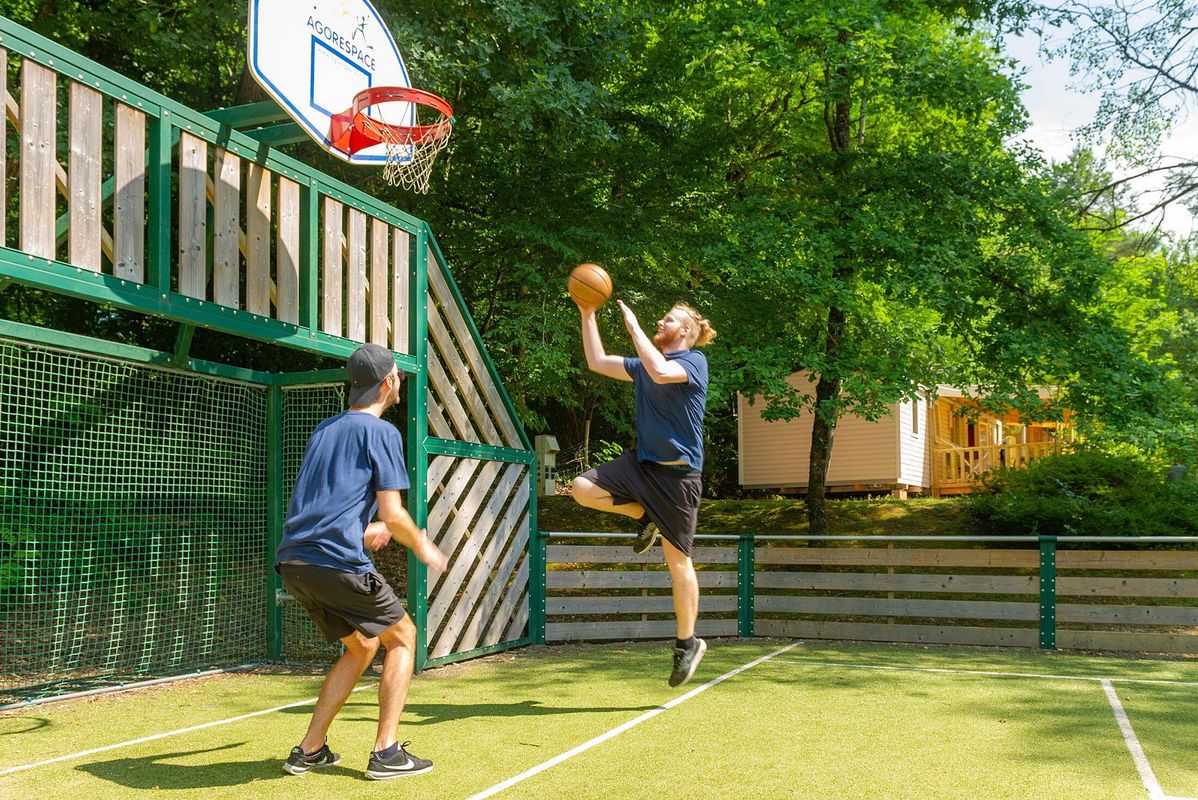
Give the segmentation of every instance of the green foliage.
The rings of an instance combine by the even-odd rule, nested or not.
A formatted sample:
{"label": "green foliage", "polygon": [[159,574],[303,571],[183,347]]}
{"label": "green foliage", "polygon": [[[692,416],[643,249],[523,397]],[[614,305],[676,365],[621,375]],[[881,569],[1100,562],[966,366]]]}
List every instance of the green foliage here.
{"label": "green foliage", "polygon": [[1023,468],[993,470],[983,478],[988,492],[970,497],[969,504],[984,533],[1066,535],[1198,535],[1198,481],[1192,478],[1166,483],[1162,464],[1135,454],[1111,454],[1095,450],[1038,459]]}

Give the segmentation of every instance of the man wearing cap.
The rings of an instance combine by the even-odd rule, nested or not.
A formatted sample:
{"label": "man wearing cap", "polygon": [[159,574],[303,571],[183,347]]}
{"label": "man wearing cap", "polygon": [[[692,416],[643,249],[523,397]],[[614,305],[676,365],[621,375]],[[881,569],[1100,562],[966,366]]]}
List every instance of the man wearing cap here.
{"label": "man wearing cap", "polygon": [[345,650],[326,676],[306,734],[284,763],[284,770],[295,775],[339,763],[340,756],[329,749],[326,740],[330,725],[356,683],[373,660],[380,645],[386,648],[379,690],[379,717],[375,743],[366,772],[368,778],[381,779],[424,773],[433,768],[430,760],[418,758],[398,743],[397,728],[413,672],[417,630],[392,589],[374,567],[366,552],[379,550],[393,540],[411,549],[429,567],[443,572],[448,559],[405,511],[400,491],[409,487],[400,433],[380,416],[398,401],[401,376],[389,350],[370,343],[357,349],[348,360],[349,410],[321,422],[308,441],[287,512],[284,533],[276,554],[276,567],[288,592],[300,603],[329,642],[340,640]]}

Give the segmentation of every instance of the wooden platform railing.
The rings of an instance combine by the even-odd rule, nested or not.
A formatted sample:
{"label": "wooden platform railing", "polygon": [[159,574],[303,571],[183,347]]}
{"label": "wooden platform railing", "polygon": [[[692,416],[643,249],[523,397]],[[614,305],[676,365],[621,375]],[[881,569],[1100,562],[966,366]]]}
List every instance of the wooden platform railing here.
{"label": "wooden platform railing", "polygon": [[[424,223],[199,112],[194,111],[0,17],[0,75],[5,113],[0,118],[0,233],[0,278],[261,339],[280,341],[339,356],[356,343],[372,341],[402,353],[412,353],[409,284],[412,271],[424,269],[424,258],[414,259],[418,235],[431,236]],[[5,192],[5,176],[14,172],[17,192]],[[16,219],[15,230],[4,230],[4,219]]]}
{"label": "wooden platform railing", "polygon": [[[701,589],[699,635],[773,636],[814,639],[1085,649],[1198,654],[1198,537],[876,537],[704,536],[695,553]],[[611,545],[612,534],[541,534],[546,563],[546,641],[666,638],[674,634],[670,581],[659,552],[635,557],[624,540]],[[1137,550],[1091,550],[1096,542]]]}
{"label": "wooden platform railing", "polygon": [[933,473],[933,489],[937,490],[972,487],[979,484],[982,475],[992,469],[1003,467],[1021,467],[1033,460],[1060,452],[1056,442],[1039,442],[1035,443],[993,445],[981,447],[967,447],[935,448],[932,455]]}

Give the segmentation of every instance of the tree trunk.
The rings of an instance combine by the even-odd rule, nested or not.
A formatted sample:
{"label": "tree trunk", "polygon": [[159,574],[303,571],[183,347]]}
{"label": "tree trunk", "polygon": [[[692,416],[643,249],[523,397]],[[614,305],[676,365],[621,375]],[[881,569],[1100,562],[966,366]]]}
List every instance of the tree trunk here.
{"label": "tree trunk", "polygon": [[[827,535],[828,529],[825,503],[828,472],[835,430],[839,414],[837,407],[842,387],[842,379],[821,373],[816,385],[809,465],[809,474],[806,501],[810,535]],[[829,362],[834,362],[840,340],[844,333],[846,325],[845,313],[834,305],[828,312],[825,346],[825,356]]]}

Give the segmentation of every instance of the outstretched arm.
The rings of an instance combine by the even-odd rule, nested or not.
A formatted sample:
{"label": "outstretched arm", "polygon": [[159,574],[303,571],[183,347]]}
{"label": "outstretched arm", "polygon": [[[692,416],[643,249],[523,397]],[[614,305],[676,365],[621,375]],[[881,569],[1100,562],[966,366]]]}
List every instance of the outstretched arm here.
{"label": "outstretched arm", "polygon": [[376,493],[379,505],[378,521],[370,524],[366,531],[367,548],[374,551],[382,548],[388,541],[392,540],[412,550],[420,560],[435,570],[443,572],[447,568],[448,560],[444,553],[433,543],[424,530],[417,527],[403,505],[400,490],[387,490]]}
{"label": "outstretched arm", "polygon": [[580,305],[583,344],[589,370],[619,380],[628,381],[632,380],[625,369],[623,357],[606,354],[598,329],[594,308],[585,308]]}
{"label": "outstretched arm", "polygon": [[667,359],[654,345],[641,328],[633,311],[621,301],[617,301],[624,317],[624,321],[646,373],[655,383],[684,383],[688,381],[688,374],[681,364]]}

